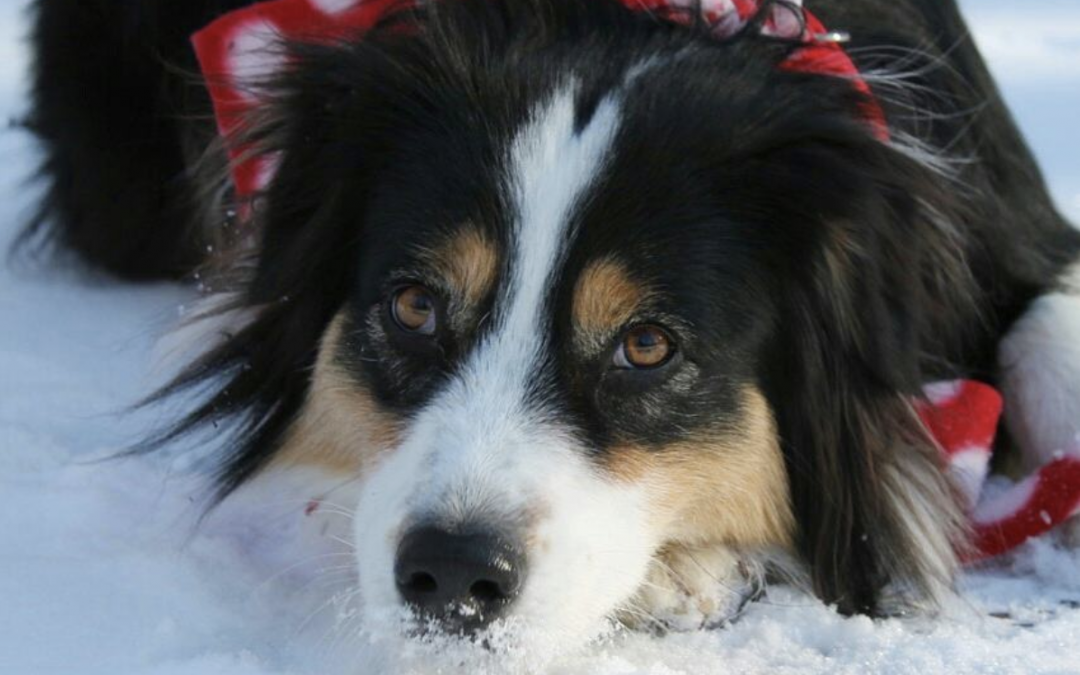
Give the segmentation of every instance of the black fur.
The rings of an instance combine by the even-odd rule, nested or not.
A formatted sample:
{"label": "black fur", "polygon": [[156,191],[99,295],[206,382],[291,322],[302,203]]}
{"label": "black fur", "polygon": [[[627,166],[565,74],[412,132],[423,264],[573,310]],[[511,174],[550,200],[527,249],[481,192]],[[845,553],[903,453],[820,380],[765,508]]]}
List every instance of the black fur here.
{"label": "black fur", "polygon": [[88,0],[71,3],[60,0],[43,0],[37,3],[34,30],[33,108],[28,124],[42,142],[45,157],[41,169],[49,188],[36,221],[23,237],[23,243],[37,243],[35,234],[55,239],[64,248],[74,250],[91,266],[126,279],[180,278],[189,274],[204,260],[206,243],[197,221],[192,165],[212,137],[209,101],[204,88],[190,76],[196,64],[188,42],[191,34],[221,12],[246,4],[248,0],[193,0],[183,2]]}
{"label": "black fur", "polygon": [[[579,76],[581,125],[633,65],[648,56],[681,56],[644,73],[630,86],[617,151],[581,219],[565,287],[556,290],[551,331],[565,346],[566,302],[575,273],[597,255],[615,254],[666,293],[681,357],[667,372],[693,367],[699,374],[693,389],[679,388],[670,374],[653,381],[619,379],[561,349],[538,377],[560,392],[563,410],[600,454],[617,440],[659,445],[723,422],[742,383],[761,386],[777,416],[799,528],[799,548],[820,595],[848,612],[879,612],[883,587],[900,579],[928,588],[934,581],[889,494],[885,475],[905,460],[930,466],[935,458],[907,403],[929,379],[957,375],[995,379],[994,353],[1004,331],[1080,252],[1080,237],[1053,209],[1039,173],[949,0],[819,0],[809,4],[827,25],[852,31],[851,53],[865,72],[920,66],[905,87],[874,83],[893,132],[965,159],[947,176],[901,149],[878,142],[861,116],[862,97],[842,80],[777,70],[791,46],[747,34],[719,44],[700,27],[657,22],[608,0],[450,0],[399,20],[419,24],[420,32],[379,29],[359,40],[327,47],[293,45],[299,66],[273,83],[274,103],[255,137],[265,152],[284,151],[285,163],[255,212],[262,241],[253,274],[240,285],[239,306],[259,309],[255,319],[161,394],[226,382],[160,442],[222,420],[240,420],[221,474],[224,495],[265,467],[304,400],[319,340],[335,312],[348,305],[355,327],[371,321],[396,270],[409,266],[412,247],[464,218],[482,224],[495,242],[504,241],[505,206],[494,188],[502,148],[528,111],[568,72]],[[59,238],[104,270],[135,278],[180,275],[203,260],[183,138],[206,139],[205,100],[166,64],[191,66],[181,39],[216,13],[241,2],[178,3],[39,0],[34,124],[46,145],[49,192],[42,215]],[[353,372],[403,415],[422,404],[477,336],[456,336],[427,361],[408,360],[410,389],[369,354],[391,348],[356,337]],[[951,498],[943,479],[933,485],[942,504]]]}

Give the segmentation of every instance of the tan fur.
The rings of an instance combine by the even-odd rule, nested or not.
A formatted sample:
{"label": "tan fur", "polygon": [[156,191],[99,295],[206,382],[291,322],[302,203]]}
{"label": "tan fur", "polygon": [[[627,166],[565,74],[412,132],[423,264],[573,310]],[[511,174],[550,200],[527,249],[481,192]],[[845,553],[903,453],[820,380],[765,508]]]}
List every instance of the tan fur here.
{"label": "tan fur", "polygon": [[678,442],[663,448],[618,447],[609,450],[606,468],[615,479],[643,485],[649,495],[654,528],[663,533],[671,544],[694,546],[713,545],[791,547],[795,525],[790,501],[787,475],[772,415],[764,396],[754,388],[744,390],[740,424],[736,430],[697,440]]}
{"label": "tan fur", "polygon": [[574,290],[572,314],[575,331],[575,340],[582,351],[592,351],[606,344],[616,332],[622,329],[649,302],[653,295],[649,288],[635,280],[623,263],[612,258],[603,258],[589,264],[580,277]]}
{"label": "tan fur", "polygon": [[275,466],[300,466],[321,468],[333,473],[360,475],[379,454],[397,444],[402,422],[386,411],[336,364],[336,356],[342,336],[343,315],[339,314],[331,323],[321,343],[308,397],[297,419],[286,436],[282,449],[274,459]]}
{"label": "tan fur", "polygon": [[468,225],[458,230],[434,247],[424,252],[425,263],[449,286],[452,293],[457,299],[469,306],[478,306],[492,289],[497,277],[499,258],[496,246],[474,226]]}

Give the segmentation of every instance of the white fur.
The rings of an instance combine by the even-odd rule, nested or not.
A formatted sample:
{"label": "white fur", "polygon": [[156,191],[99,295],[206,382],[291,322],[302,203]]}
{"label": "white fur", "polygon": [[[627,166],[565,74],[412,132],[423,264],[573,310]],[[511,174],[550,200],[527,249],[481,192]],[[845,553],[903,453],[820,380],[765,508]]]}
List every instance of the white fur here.
{"label": "white fur", "polygon": [[530,642],[566,647],[595,634],[609,611],[633,594],[643,579],[659,538],[649,530],[644,491],[600,475],[574,439],[531,393],[544,383],[535,381],[545,348],[546,304],[572,237],[573,214],[602,167],[620,122],[615,100],[603,101],[585,130],[574,134],[573,88],[565,88],[536,111],[513,142],[506,186],[516,210],[508,282],[500,291],[492,330],[445,389],[413,419],[403,442],[364,481],[355,522],[361,595],[371,617],[383,616],[401,604],[393,579],[394,555],[403,532],[418,521],[431,520],[448,527],[468,523],[511,528],[526,537],[529,576],[509,620],[525,627]]}
{"label": "white fur", "polygon": [[914,448],[901,448],[893,463],[885,466],[881,474],[882,486],[896,516],[896,525],[911,550],[895,551],[896,556],[910,556],[926,584],[920,590],[924,597],[910,596],[902,583],[885,589],[886,596],[882,602],[884,611],[888,613],[910,607],[912,602],[925,601],[927,607],[941,607],[951,595],[951,585],[959,565],[956,546],[963,538],[965,520],[959,504],[941,490],[940,471],[936,463],[923,456]]}
{"label": "white fur", "polygon": [[1000,344],[999,355],[1005,399],[1005,419],[1013,436],[1019,443],[1029,469],[1039,467],[1063,452],[1080,452],[1080,262],[1061,278],[1059,289],[1038,298]]}

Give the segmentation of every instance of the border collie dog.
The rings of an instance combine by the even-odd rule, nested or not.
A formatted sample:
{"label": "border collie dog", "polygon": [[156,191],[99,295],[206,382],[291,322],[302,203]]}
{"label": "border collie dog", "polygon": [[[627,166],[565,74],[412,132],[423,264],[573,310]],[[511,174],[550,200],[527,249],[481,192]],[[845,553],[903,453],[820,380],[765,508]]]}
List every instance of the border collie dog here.
{"label": "border collie dog", "polygon": [[[728,618],[771,576],[794,579],[843,612],[876,615],[933,604],[947,594],[965,547],[964,517],[915,409],[925,383],[960,376],[991,382],[1005,393],[1008,445],[1034,466],[1068,443],[1080,426],[1080,236],[1059,214],[952,0],[806,0],[823,24],[851,33],[845,49],[872,95],[851,78],[780,67],[798,45],[750,28],[720,40],[692,2],[681,22],[613,0],[443,0],[405,7],[363,34],[331,42],[283,44],[290,66],[261,85],[266,96],[245,139],[246,153],[275,158],[277,172],[254,201],[238,203],[189,40],[193,32],[251,0],[37,0],[32,127],[44,146],[45,199],[31,235],[46,235],[94,268],[134,281],[201,275],[214,290],[212,313],[228,326],[161,395],[200,392],[203,402],[147,444],[154,447],[220,423],[233,431],[220,459],[220,496],[273,472],[295,472],[313,485],[349,485],[359,598],[372,615],[409,608],[436,627],[477,636],[497,624],[520,623],[564,646],[588,639],[610,620],[643,627],[705,625]],[[866,119],[870,104],[881,107],[889,138]]]}

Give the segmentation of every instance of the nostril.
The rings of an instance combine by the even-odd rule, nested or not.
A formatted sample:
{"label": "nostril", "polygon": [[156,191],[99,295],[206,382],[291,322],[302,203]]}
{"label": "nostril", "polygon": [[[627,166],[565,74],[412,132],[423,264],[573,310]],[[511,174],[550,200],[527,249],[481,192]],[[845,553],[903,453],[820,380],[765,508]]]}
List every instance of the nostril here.
{"label": "nostril", "polygon": [[405,582],[401,584],[402,589],[417,594],[426,594],[438,591],[438,584],[434,576],[425,572],[418,572],[411,575]]}
{"label": "nostril", "polygon": [[509,597],[498,583],[490,580],[479,580],[472,584],[469,591],[472,598],[484,604],[494,604],[508,599]]}

